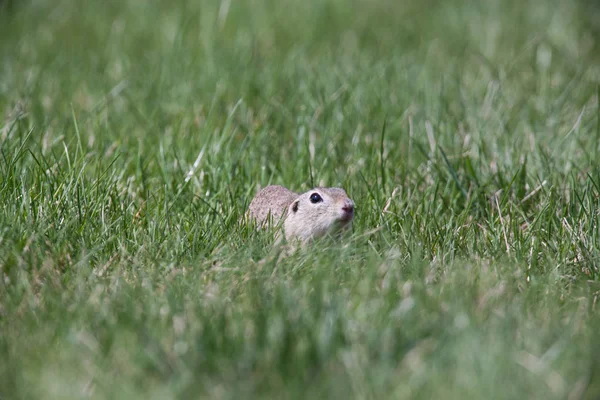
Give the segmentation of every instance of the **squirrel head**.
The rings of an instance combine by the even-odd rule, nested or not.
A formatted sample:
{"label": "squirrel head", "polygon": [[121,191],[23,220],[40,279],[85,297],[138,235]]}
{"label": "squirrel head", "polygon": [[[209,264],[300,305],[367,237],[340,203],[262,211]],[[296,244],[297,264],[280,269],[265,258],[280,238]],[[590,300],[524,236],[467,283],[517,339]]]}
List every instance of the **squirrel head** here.
{"label": "squirrel head", "polygon": [[314,188],[300,195],[289,205],[286,218],[284,224],[284,232],[287,239],[298,238],[302,240],[306,240],[323,236],[327,234],[341,231],[350,227],[354,217],[354,211],[355,207],[354,203],[348,196],[344,190],[340,188]]}

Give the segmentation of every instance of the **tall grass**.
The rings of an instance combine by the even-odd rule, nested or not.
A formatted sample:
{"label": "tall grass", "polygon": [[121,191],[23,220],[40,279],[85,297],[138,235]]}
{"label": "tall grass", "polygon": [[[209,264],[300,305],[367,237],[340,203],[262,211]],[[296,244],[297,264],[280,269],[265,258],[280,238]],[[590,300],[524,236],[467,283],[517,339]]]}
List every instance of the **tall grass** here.
{"label": "tall grass", "polygon": [[[341,1],[110,1],[39,0],[0,6],[0,398],[404,398],[519,398],[594,399],[600,396],[600,321],[598,317],[600,236],[600,128],[597,6],[593,2],[543,1]],[[342,242],[322,241],[290,255],[274,243],[272,232],[256,232],[239,221],[256,190],[272,182],[301,191],[316,185],[343,186],[358,205],[352,237]]]}

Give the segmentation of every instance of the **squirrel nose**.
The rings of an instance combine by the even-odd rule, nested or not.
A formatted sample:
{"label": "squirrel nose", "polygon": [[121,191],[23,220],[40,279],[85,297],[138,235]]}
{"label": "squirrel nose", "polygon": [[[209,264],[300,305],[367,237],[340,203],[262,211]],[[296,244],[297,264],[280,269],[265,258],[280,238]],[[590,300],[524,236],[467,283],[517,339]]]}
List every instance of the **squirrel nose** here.
{"label": "squirrel nose", "polygon": [[342,209],[344,211],[348,213],[352,213],[354,210],[354,204],[350,201],[346,201],[343,206]]}

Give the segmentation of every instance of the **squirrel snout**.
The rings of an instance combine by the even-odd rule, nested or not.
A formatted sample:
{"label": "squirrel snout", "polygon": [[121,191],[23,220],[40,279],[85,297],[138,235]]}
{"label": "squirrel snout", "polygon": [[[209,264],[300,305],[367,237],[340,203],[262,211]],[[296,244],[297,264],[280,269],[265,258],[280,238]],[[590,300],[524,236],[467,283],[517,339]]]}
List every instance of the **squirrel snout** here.
{"label": "squirrel snout", "polygon": [[341,219],[344,223],[348,223],[353,220],[354,216],[354,205],[353,201],[349,199],[345,199],[343,203],[342,204],[342,209],[343,215],[342,213]]}
{"label": "squirrel snout", "polygon": [[354,203],[350,200],[345,200],[342,206],[342,210],[346,212],[347,213],[353,213],[354,211]]}

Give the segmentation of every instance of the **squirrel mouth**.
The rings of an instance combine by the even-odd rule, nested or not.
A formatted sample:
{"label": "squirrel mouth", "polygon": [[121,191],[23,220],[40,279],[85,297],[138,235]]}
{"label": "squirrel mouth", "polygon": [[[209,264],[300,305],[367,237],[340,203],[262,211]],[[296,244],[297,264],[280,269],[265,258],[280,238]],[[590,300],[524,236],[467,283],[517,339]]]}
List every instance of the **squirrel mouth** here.
{"label": "squirrel mouth", "polygon": [[352,211],[343,211],[343,213],[341,217],[339,219],[341,222],[345,224],[350,222],[352,221],[354,216],[354,212]]}

